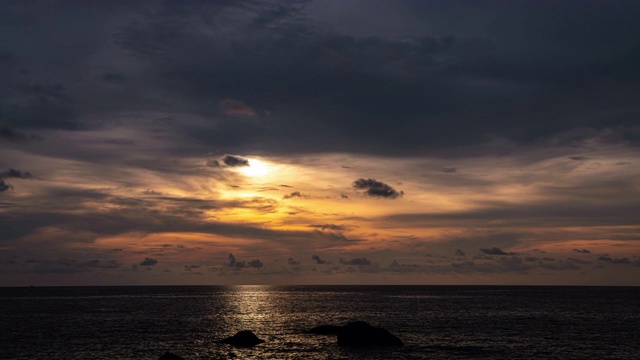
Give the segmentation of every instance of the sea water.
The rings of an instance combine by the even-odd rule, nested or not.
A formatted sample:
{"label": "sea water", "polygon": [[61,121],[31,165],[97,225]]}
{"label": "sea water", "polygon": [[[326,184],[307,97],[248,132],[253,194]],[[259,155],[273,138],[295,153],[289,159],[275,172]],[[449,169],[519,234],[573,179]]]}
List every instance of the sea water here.
{"label": "sea water", "polygon": [[[426,286],[178,286],[158,287],[100,287],[0,288],[0,359],[157,359],[167,350],[189,359],[477,359],[640,359],[640,288],[628,287]],[[337,346],[335,336],[305,334],[305,330],[324,324],[342,325],[354,320],[361,320],[386,329],[401,339],[406,346],[386,348],[353,348]],[[215,342],[241,330],[250,330],[266,342],[252,348],[237,348]]]}

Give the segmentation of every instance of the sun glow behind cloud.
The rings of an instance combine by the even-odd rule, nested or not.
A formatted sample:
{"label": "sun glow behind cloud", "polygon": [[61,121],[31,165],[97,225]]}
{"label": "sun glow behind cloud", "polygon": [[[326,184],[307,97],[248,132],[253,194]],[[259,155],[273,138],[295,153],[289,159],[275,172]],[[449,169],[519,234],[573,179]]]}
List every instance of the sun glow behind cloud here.
{"label": "sun glow behind cloud", "polygon": [[251,177],[260,177],[268,175],[271,171],[271,168],[267,162],[255,159],[249,159],[249,166],[243,167],[239,171],[246,176]]}

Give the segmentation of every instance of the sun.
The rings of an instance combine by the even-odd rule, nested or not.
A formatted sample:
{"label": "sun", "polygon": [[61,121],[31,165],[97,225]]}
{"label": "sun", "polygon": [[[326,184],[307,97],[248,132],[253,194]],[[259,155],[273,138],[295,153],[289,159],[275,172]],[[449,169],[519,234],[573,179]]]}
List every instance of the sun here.
{"label": "sun", "polygon": [[253,159],[249,159],[249,166],[244,167],[239,171],[246,176],[253,177],[259,177],[264,176],[268,174],[270,170],[268,165],[264,162],[259,160]]}

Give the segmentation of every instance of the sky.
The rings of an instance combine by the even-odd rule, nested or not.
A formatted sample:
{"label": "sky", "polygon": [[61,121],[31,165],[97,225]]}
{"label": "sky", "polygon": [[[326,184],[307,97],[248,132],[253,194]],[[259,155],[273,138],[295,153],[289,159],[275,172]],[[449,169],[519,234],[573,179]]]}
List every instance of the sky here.
{"label": "sky", "polygon": [[640,1],[375,0],[61,1],[1,1],[0,6],[0,286],[61,285],[224,284],[451,284],[640,285]]}

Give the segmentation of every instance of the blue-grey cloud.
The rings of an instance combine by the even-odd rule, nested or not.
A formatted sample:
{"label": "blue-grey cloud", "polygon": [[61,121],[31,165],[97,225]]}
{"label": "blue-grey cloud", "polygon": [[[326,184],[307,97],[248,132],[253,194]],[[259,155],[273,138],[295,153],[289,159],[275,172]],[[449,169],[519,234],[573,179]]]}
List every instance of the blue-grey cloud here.
{"label": "blue-grey cloud", "polygon": [[398,191],[389,185],[383,182],[370,178],[366,179],[360,178],[351,183],[353,187],[358,190],[362,190],[365,195],[370,197],[387,198],[394,199],[400,197],[404,195],[404,191]]}
{"label": "blue-grey cloud", "polygon": [[153,266],[157,264],[158,262],[158,260],[151,258],[146,258],[138,265],[145,266]]}
{"label": "blue-grey cloud", "polygon": [[511,255],[514,253],[509,253],[505,252],[499,248],[497,247],[492,247],[490,248],[483,248],[479,249],[481,253],[489,255]]}
{"label": "blue-grey cloud", "polygon": [[343,260],[341,257],[340,262],[340,263],[344,265],[364,266],[368,266],[373,264],[372,263],[371,261],[363,257],[364,258],[355,258],[348,260]]}

